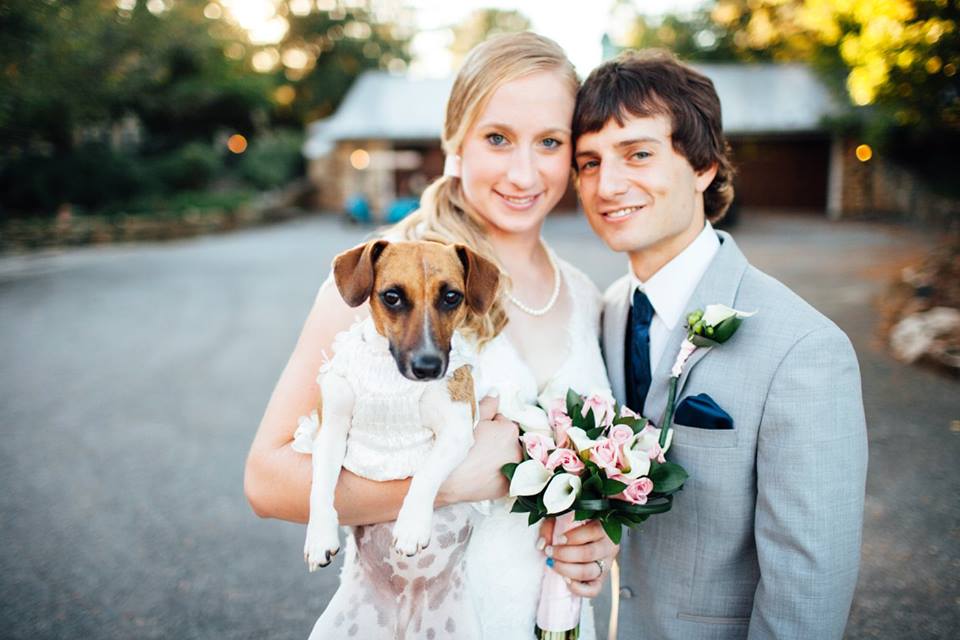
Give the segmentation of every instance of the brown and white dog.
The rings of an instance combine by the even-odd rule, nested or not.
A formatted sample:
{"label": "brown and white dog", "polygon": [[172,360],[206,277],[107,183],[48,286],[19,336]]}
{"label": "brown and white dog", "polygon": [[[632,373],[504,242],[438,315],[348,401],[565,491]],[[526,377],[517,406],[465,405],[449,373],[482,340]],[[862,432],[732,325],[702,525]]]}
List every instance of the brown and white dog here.
{"label": "brown and white dog", "polygon": [[[416,554],[430,543],[433,507],[439,487],[453,469],[463,460],[472,444],[476,415],[473,379],[468,365],[447,373],[452,338],[469,313],[486,314],[493,303],[499,283],[499,267],[462,245],[448,245],[432,242],[390,242],[376,239],[347,251],[335,258],[333,271],[336,284],[345,302],[354,308],[369,300],[371,317],[377,332],[386,339],[392,359],[403,377],[426,385],[420,398],[419,409],[422,426],[433,432],[433,444],[415,473],[393,529],[393,548],[408,557]],[[328,564],[340,548],[337,516],[334,506],[334,490],[344,460],[356,402],[356,387],[344,376],[331,371],[321,378],[320,427],[312,446],[313,469],[309,519],[304,554],[310,571]]]}

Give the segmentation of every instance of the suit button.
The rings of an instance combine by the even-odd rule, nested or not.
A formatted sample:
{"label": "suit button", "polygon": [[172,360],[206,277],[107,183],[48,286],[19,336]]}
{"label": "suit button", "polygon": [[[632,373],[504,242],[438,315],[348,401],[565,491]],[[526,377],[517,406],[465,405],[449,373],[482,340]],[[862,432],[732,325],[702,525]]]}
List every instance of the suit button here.
{"label": "suit button", "polygon": [[633,597],[634,593],[632,589],[627,586],[622,586],[619,591],[619,595],[621,599],[629,599]]}

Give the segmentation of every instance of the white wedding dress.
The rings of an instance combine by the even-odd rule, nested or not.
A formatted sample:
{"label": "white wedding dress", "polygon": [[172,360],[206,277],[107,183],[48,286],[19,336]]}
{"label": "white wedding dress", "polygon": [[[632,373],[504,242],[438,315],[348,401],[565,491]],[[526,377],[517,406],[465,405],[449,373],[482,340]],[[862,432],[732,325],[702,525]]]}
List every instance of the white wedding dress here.
{"label": "white wedding dress", "polygon": [[[480,619],[483,638],[493,640],[531,640],[533,633],[541,581],[545,565],[545,556],[535,548],[539,526],[527,526],[527,514],[509,512],[513,499],[505,498],[485,505],[476,505],[481,514],[474,518],[474,529],[466,551],[467,589],[472,596]],[[476,372],[478,389],[494,389],[501,395],[518,392],[524,402],[534,404],[541,393],[548,389],[560,396],[570,387],[583,394],[610,388],[599,345],[601,295],[597,288],[582,272],[564,261],[557,259],[564,281],[570,315],[566,329],[566,356],[544,388],[538,388],[535,375],[506,334],[502,333],[480,350]],[[580,638],[591,640],[595,638],[592,610],[588,600],[584,600]]]}

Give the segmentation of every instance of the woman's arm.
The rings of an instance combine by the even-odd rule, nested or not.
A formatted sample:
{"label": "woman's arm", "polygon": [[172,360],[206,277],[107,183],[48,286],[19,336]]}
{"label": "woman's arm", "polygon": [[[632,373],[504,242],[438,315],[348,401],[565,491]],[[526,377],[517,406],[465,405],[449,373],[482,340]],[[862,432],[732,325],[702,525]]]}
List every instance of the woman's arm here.
{"label": "woman's arm", "polygon": [[[354,309],[347,306],[330,278],[321,288],[294,350],[273,392],[247,458],[244,482],[246,496],[256,515],[304,523],[308,520],[312,462],[311,456],[295,452],[290,445],[300,416],[307,415],[316,408],[319,390],[315,380],[325,352],[330,356],[334,336],[354,323],[355,317],[369,314],[366,306]],[[442,486],[437,500],[438,504],[494,498],[505,494],[507,485],[499,472],[500,465],[520,459],[516,425],[502,417],[493,418],[497,404],[488,400],[481,404],[481,421],[475,432],[475,445],[468,457]],[[409,486],[409,479],[384,482],[371,481],[342,469],[336,490],[335,505],[341,524],[353,525],[395,520]]]}

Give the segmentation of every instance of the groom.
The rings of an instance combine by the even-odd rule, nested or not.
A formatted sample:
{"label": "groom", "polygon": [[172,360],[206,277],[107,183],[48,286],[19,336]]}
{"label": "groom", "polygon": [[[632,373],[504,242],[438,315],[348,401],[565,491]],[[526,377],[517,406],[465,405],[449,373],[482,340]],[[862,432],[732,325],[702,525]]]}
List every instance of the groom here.
{"label": "groom", "polygon": [[671,457],[691,474],[669,513],[656,516],[625,537],[620,551],[619,634],[620,639],[776,638],[823,639],[842,637],[858,574],[867,451],[858,362],[848,339],[835,325],[783,285],[750,265],[729,234],[712,229],[733,200],[732,172],[722,128],[719,99],[709,79],[664,53],[628,54],[595,69],[580,89],[574,118],[575,162],[581,200],[593,230],[614,250],[627,253],[631,270],[606,291],[602,337],[609,376],[617,399],[658,422],[664,411],[671,368],[685,333],[687,313],[713,303],[755,312],[724,345],[693,353],[680,380]]}

